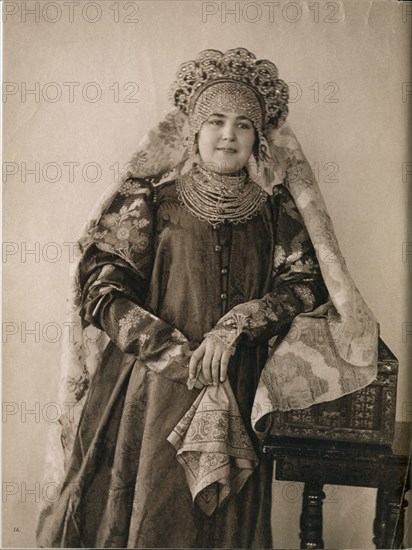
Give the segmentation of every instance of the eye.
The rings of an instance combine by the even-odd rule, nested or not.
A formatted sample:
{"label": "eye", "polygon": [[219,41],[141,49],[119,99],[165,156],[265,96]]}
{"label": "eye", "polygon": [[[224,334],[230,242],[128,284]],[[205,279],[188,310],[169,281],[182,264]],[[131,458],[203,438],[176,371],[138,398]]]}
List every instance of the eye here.
{"label": "eye", "polygon": [[222,125],[223,123],[224,122],[220,119],[216,118],[209,119],[209,124],[218,125]]}
{"label": "eye", "polygon": [[253,129],[253,123],[248,119],[243,117],[239,119],[237,123],[237,126],[242,129]]}

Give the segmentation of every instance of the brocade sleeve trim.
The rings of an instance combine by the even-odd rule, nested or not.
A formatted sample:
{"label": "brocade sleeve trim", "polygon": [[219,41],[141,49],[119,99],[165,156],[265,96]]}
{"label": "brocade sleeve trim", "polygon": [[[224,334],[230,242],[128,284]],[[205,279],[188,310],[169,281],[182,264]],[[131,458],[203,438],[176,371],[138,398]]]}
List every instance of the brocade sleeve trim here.
{"label": "brocade sleeve trim", "polygon": [[124,297],[110,287],[103,285],[98,290],[104,293],[93,306],[93,320],[98,322],[114,343],[125,353],[134,355],[142,361],[150,369],[171,379],[185,383],[188,375],[187,367],[191,352],[189,343],[183,334],[179,331],[129,299]]}

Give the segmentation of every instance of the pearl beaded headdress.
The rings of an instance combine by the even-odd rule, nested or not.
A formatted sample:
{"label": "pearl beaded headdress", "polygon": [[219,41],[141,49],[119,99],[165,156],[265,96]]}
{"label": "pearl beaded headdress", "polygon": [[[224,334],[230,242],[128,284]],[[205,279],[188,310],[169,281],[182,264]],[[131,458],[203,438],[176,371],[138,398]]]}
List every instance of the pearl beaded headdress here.
{"label": "pearl beaded headdress", "polygon": [[172,84],[171,97],[175,105],[189,116],[191,139],[198,132],[203,122],[214,112],[221,110],[229,110],[248,117],[253,123],[259,135],[265,127],[279,128],[287,117],[288,86],[282,80],[278,79],[278,70],[272,62],[265,60],[257,60],[254,54],[243,48],[236,48],[223,53],[217,50],[205,50],[201,52],[196,60],[186,62],[181,65],[178,71],[176,81]]}

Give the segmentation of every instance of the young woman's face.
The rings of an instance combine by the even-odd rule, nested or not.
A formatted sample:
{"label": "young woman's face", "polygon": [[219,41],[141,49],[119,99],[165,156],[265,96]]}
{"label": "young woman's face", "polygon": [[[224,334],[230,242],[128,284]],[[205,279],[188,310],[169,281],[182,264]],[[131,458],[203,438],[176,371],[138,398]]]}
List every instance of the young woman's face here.
{"label": "young woman's face", "polygon": [[202,163],[206,165],[209,170],[220,173],[232,173],[240,171],[246,164],[252,153],[256,135],[254,127],[252,123],[249,119],[234,112],[219,112],[211,115],[203,124],[200,130],[198,138],[198,147]]}

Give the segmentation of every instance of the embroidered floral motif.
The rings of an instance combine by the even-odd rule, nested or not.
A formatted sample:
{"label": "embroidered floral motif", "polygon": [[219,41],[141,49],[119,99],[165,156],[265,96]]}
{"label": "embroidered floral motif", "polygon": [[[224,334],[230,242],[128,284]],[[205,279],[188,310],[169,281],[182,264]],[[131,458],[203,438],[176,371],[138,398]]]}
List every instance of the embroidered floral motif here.
{"label": "embroidered floral motif", "polygon": [[301,218],[300,214],[299,213],[296,208],[296,206],[293,200],[289,199],[288,200],[284,200],[282,203],[282,208],[283,208],[286,215],[297,222],[300,222]]}
{"label": "embroidered floral motif", "polygon": [[135,182],[132,180],[126,180],[122,185],[119,191],[120,194],[127,197],[141,192],[139,188],[137,187]]}
{"label": "embroidered floral motif", "polygon": [[279,313],[275,310],[279,309],[279,305],[276,300],[274,300],[271,296],[266,299],[264,298],[261,300],[265,307],[262,307],[261,312],[260,318],[256,316],[254,325],[253,323],[251,328],[257,327],[262,324],[266,323],[266,319],[270,321],[275,322],[279,321]]}
{"label": "embroidered floral motif", "polygon": [[315,303],[315,299],[312,293],[306,285],[297,283],[293,285],[293,291],[297,296],[303,303],[305,312],[311,311],[313,308]]}
{"label": "embroidered floral motif", "polygon": [[306,272],[310,273],[314,271],[316,269],[317,271],[317,264],[316,266],[311,258],[305,258],[305,260],[304,261],[300,260],[295,261],[290,267],[291,271],[300,273],[302,272]]}
{"label": "embroidered floral motif", "polygon": [[[122,346],[126,345],[128,339],[129,331],[134,328],[142,319],[145,315],[145,311],[137,306],[126,313],[119,321],[119,342]],[[145,334],[141,334],[139,337],[139,342],[143,343],[150,337]]]}
{"label": "embroidered floral motif", "polygon": [[89,387],[90,379],[89,373],[85,365],[84,365],[82,374],[77,378],[72,377],[68,377],[67,381],[67,385],[69,392],[73,393],[75,398],[76,402],[80,401],[85,394]]}
{"label": "embroidered floral motif", "polygon": [[140,333],[138,337],[139,344],[140,344],[142,348],[145,344],[150,338],[150,336],[149,335],[145,333]]}
{"label": "embroidered floral motif", "polygon": [[269,322],[277,322],[282,315],[280,309],[283,311],[287,310],[287,304],[279,305],[275,299],[270,295],[260,299],[254,300],[233,307],[231,311],[222,318],[212,331],[205,336],[217,338],[225,343],[226,346],[234,351],[236,342],[238,338],[242,333],[246,333],[254,337],[258,335],[261,330],[264,330]]}
{"label": "embroidered floral motif", "polygon": [[274,272],[285,262],[286,258],[286,253],[284,249],[281,245],[276,245],[274,249],[274,257],[273,262],[274,268]]}
{"label": "embroidered floral motif", "polygon": [[148,236],[144,230],[150,223],[149,219],[142,214],[141,207],[144,203],[143,198],[138,198],[128,206],[123,206],[118,213],[109,213],[103,216],[99,227],[101,231],[96,231],[94,235],[95,240],[99,243],[101,249],[112,252],[116,252],[121,256],[129,261],[133,261],[133,254],[144,252],[148,246],[149,242]]}
{"label": "embroidered floral motif", "polygon": [[[174,429],[181,439],[185,438],[185,443],[190,446],[198,442],[205,444],[208,442],[214,443],[221,442],[235,449],[251,449],[250,439],[241,417],[231,414],[227,411],[221,410],[203,412],[192,407],[181,420]],[[199,464],[199,453],[188,454],[192,471],[198,477],[203,477],[208,469],[212,468],[211,460],[215,461],[219,454],[210,452],[205,454],[203,465]]]}
{"label": "embroidered floral motif", "polygon": [[174,121],[166,120],[160,122],[158,126],[162,138],[166,145],[173,146],[177,140],[176,125]]}
{"label": "embroidered floral motif", "polygon": [[302,159],[298,159],[291,157],[287,163],[286,171],[285,184],[287,187],[291,185],[295,182],[304,182],[307,187],[312,187],[314,183],[314,178],[313,173],[310,167],[306,161]]}
{"label": "embroidered floral motif", "polygon": [[176,345],[180,344],[184,344],[187,343],[187,339],[185,337],[178,329],[174,328],[171,334],[169,339],[170,343],[176,344]]}

